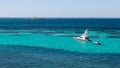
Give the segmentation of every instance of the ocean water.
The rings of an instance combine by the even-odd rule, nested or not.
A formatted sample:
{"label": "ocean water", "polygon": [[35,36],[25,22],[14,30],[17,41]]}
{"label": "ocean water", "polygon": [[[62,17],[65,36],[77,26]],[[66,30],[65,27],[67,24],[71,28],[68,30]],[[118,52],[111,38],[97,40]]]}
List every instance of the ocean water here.
{"label": "ocean water", "polygon": [[[67,18],[69,19],[63,18],[36,18],[38,19],[30,18],[0,18],[0,59],[1,61],[0,66],[3,68],[14,68],[18,67],[27,68],[73,68],[102,68],[100,67],[107,68],[118,68],[120,60],[119,61],[120,55],[120,19],[115,19],[117,18],[112,19],[90,18]],[[102,45],[96,45],[91,42],[82,41],[80,40],[76,40],[74,37],[82,35],[84,31],[87,27],[89,30],[89,35],[92,41],[100,41]]]}

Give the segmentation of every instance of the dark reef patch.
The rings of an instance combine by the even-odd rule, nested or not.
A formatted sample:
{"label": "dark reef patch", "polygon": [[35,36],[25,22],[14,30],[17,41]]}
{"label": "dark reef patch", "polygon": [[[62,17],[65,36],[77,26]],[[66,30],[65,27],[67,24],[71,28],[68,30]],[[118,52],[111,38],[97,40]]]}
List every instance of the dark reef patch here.
{"label": "dark reef patch", "polygon": [[3,68],[119,68],[120,66],[120,61],[119,57],[120,59],[120,54],[118,53],[112,53],[114,54],[110,53],[111,54],[107,53],[102,54],[90,53],[86,53],[72,52],[63,50],[51,49],[40,47],[36,47],[30,46],[32,47],[27,46],[15,45],[0,45],[0,67]]}
{"label": "dark reef patch", "polygon": [[120,38],[120,36],[106,36],[109,38]]}

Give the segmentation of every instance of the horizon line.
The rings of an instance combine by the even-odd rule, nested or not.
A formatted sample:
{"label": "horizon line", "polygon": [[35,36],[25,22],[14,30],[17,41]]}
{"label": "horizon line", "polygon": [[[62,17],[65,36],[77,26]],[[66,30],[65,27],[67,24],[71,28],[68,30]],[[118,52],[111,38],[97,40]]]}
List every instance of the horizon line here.
{"label": "horizon line", "polygon": [[67,19],[72,18],[111,18],[109,19],[118,18],[119,20],[120,17],[0,17],[1,18],[69,18]]}

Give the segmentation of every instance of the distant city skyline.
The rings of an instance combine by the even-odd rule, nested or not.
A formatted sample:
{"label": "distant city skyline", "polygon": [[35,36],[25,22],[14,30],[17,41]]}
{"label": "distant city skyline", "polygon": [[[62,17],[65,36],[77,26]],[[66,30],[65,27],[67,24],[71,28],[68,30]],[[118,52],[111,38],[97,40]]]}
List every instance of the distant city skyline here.
{"label": "distant city skyline", "polygon": [[120,18],[120,0],[0,0],[0,17],[36,17],[53,18],[57,18],[55,17],[62,18]]}

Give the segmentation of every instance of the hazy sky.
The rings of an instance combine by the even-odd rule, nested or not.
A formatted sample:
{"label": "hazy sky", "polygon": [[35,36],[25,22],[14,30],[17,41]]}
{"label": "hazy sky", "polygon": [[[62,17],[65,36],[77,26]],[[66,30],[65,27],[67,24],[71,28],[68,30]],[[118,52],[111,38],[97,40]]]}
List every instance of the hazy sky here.
{"label": "hazy sky", "polygon": [[115,17],[119,17],[120,19],[120,0],[0,0],[0,17],[80,17],[78,18],[85,17],[110,17],[114,18]]}

